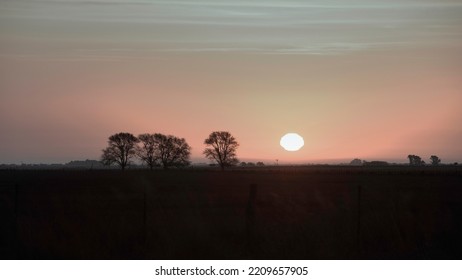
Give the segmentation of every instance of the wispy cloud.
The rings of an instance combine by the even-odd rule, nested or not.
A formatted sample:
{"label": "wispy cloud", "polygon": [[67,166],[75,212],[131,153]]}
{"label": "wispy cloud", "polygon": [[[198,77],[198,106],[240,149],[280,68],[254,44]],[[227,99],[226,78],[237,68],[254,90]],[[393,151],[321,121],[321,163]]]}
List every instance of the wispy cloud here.
{"label": "wispy cloud", "polygon": [[[13,33],[17,36],[48,38],[54,33],[54,41],[78,40],[83,42],[92,40],[98,41],[103,37],[107,45],[120,44],[138,45],[159,52],[242,52],[268,54],[331,54],[375,48],[394,48],[412,44],[460,44],[462,40],[462,5],[461,1],[397,0],[375,2],[363,0],[322,1],[280,0],[261,1],[225,0],[174,1],[70,0],[8,0],[0,2],[0,22],[5,34]],[[164,46],[167,41],[169,47]]]}

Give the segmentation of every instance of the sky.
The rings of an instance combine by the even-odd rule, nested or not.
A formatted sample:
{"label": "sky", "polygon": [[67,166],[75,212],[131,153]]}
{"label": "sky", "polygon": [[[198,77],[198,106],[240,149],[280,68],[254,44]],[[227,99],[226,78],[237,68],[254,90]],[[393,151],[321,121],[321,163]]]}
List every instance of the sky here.
{"label": "sky", "polygon": [[[99,159],[109,136],[117,132],[170,134],[185,138],[192,148],[192,157],[195,162],[207,162],[202,153],[205,139],[213,131],[225,130],[233,134],[240,144],[237,154],[242,161],[259,160],[270,163],[324,163],[349,161],[355,158],[406,162],[408,153],[419,155],[428,162],[431,155],[437,155],[446,163],[462,160],[462,2],[458,0],[312,0],[286,0],[246,1],[236,0],[162,1],[132,0],[0,0],[0,163],[48,163],[84,159]],[[295,132],[304,137],[305,146],[297,152],[287,152],[279,146],[280,137],[289,132]]]}

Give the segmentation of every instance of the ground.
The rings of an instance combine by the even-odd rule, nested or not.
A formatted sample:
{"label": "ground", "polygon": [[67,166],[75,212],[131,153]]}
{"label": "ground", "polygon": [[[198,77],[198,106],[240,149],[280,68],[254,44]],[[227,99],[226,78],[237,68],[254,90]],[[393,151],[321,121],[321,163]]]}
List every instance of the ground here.
{"label": "ground", "polygon": [[426,167],[414,168],[402,166],[378,167],[310,167],[273,167],[229,169],[224,172],[212,169],[165,170],[49,170],[0,170],[0,216],[3,224],[1,228],[0,257],[4,259],[462,259],[462,169],[457,167]]}

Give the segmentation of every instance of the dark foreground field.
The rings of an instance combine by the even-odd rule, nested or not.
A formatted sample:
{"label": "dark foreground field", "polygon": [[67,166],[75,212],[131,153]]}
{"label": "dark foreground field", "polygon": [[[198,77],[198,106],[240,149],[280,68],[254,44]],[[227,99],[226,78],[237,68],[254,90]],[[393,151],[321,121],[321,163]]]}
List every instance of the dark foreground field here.
{"label": "dark foreground field", "polygon": [[403,167],[378,168],[320,167],[294,168],[287,167],[229,171],[201,170],[154,171],[136,170],[122,172],[113,170],[73,171],[0,171],[0,257],[4,259],[462,259],[462,169],[448,168],[427,168],[415,169]]}

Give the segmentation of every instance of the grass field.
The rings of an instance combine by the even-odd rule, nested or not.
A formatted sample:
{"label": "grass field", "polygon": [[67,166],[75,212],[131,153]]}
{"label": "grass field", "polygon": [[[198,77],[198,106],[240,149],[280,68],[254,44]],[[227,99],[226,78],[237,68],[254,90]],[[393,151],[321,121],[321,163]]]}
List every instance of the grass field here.
{"label": "grass field", "polygon": [[0,170],[0,206],[1,228],[0,255],[2,259],[462,259],[462,169],[454,167],[426,168],[401,167],[283,167],[228,170],[224,172],[213,170],[131,170],[123,172],[112,170],[62,170],[46,171]]}

